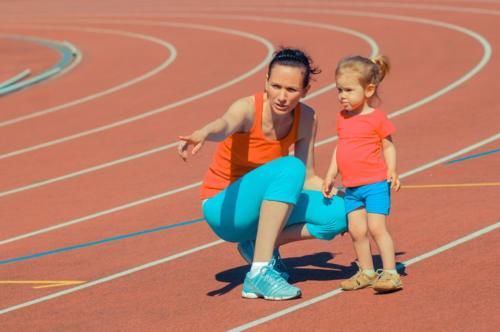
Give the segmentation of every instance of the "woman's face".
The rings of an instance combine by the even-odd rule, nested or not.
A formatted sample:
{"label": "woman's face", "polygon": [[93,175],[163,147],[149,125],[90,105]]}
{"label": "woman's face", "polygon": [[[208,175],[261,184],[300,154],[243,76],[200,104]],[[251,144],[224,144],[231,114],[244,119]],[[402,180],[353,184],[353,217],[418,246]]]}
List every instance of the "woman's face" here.
{"label": "woman's face", "polygon": [[302,97],[306,96],[309,86],[303,87],[304,72],[302,68],[276,64],[271,70],[266,82],[266,89],[269,105],[272,111],[278,114],[282,114],[290,112],[296,107]]}

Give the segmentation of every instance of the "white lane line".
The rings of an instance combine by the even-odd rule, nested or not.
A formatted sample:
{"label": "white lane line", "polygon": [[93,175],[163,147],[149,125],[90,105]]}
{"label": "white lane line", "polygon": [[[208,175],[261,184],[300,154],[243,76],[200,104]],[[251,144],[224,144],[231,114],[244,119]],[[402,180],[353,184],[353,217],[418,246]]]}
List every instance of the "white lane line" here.
{"label": "white lane line", "polygon": [[[115,92],[124,89],[148,79],[157,74],[173,63],[177,55],[176,48],[171,44],[165,41],[155,37],[142,34],[119,30],[115,30],[91,28],[82,28],[66,26],[49,26],[45,25],[41,26],[35,25],[26,26],[24,25],[16,28],[33,29],[43,29],[73,31],[103,34],[109,34],[148,41],[161,46],[167,49],[169,53],[169,57],[159,65],[146,73],[123,83],[97,93],[90,95],[53,107],[0,122],[0,128],[31,119],[49,114],[77,105],[84,103]],[[62,72],[67,72],[68,69]]]}
{"label": "white lane line", "polygon": [[[423,10],[437,11],[454,12],[461,13],[487,15],[491,15],[495,16],[500,15],[500,11],[475,7],[455,7],[443,5],[422,4],[414,3],[409,3],[401,4],[403,3],[379,2],[351,2],[347,3],[338,1],[331,1],[327,4],[322,2],[321,5],[325,5],[333,7],[358,7],[367,8],[372,7],[385,8],[389,8]],[[320,5],[320,3],[311,3],[307,5]],[[294,3],[288,3],[285,5],[294,5]]]}
{"label": "white lane line", "polygon": [[54,225],[41,229],[27,233],[26,233],[0,241],[0,245],[2,245],[38,235],[42,234],[59,229],[107,215],[130,208],[143,204],[188,190],[199,186],[202,182],[196,182],[191,184],[171,190],[155,195],[131,202],[105,210],[82,217]]}
{"label": "white lane line", "polygon": [[[90,282],[85,284],[57,292],[0,310],[0,314],[4,314],[16,310],[53,299],[62,296],[109,281],[164,263],[205,249],[225,242],[221,240],[218,240],[177,254],[172,256],[168,256],[164,258],[130,269],[119,272]],[[452,159],[459,155],[494,141],[494,136],[474,144],[454,153],[421,166],[403,174],[402,177],[404,177],[415,174],[439,164],[439,161],[444,161]],[[287,314],[291,308],[297,307],[294,311],[302,308],[302,303],[297,306],[292,307],[269,316],[263,318],[259,320],[259,324],[272,319],[276,318],[279,313]],[[323,299],[336,295],[341,292],[339,289],[338,289],[308,301],[316,300],[316,302],[312,302],[308,305],[315,303]],[[427,257],[428,253],[414,258],[405,263],[407,266]],[[200,182],[191,185],[191,187],[186,186],[185,188],[176,192],[187,190],[199,186]],[[135,204],[131,203],[130,207],[144,203],[136,200]],[[477,232],[465,237],[472,239]],[[434,251],[438,253],[446,249],[439,248]],[[494,229],[498,228],[499,223],[493,225]],[[450,244],[440,248],[451,248]],[[499,133],[495,138],[497,139],[500,137]],[[156,196],[160,198],[161,194]],[[424,258],[418,258],[421,256]],[[125,209],[126,207],[121,208]]]}
{"label": "white lane line", "polygon": [[[136,159],[166,150],[177,146],[177,142],[173,142],[168,144],[136,154],[123,158],[112,161],[57,177],[34,183],[29,185],[17,187],[6,191],[0,192],[0,197],[7,196],[16,193],[40,187],[99,170]],[[327,24],[321,24],[312,22],[295,20],[277,19],[262,17],[247,17],[241,16],[237,19],[269,21],[271,22],[312,27],[349,34],[364,40],[370,47],[372,56],[378,54],[379,48],[374,39],[367,35],[354,30]],[[327,92],[333,88],[336,84],[330,84],[309,94],[304,100],[305,101]],[[110,23],[110,21],[100,21],[85,21],[82,23]],[[151,24],[151,22],[133,21],[134,24]],[[114,24],[122,24],[123,22],[119,21]]]}
{"label": "white lane line", "polygon": [[471,3],[475,4],[480,3],[489,3],[500,4],[500,0],[439,0],[442,2],[449,2],[454,3],[458,2],[467,3]]}
{"label": "white lane line", "polygon": [[249,71],[235,78],[224,83],[192,96],[163,106],[132,117],[127,118],[105,125],[47,142],[7,153],[0,156],[0,160],[37,150],[100,132],[137,121],[169,110],[208,96],[238,83],[258,72],[265,67],[270,60],[274,49],[272,44],[266,39],[254,34],[236,30],[203,25],[195,24],[173,23],[159,23],[149,25],[171,26],[179,28],[196,29],[216,32],[234,35],[247,38],[258,42],[264,45],[267,49],[267,54],[261,63]]}
{"label": "white lane line", "polygon": [[[388,115],[390,119],[411,111],[444,95],[457,88],[469,80],[485,68],[485,67],[491,59],[492,53],[492,48],[487,39],[480,34],[464,27],[449,23],[429,19],[398,15],[380,14],[356,11],[334,10],[320,10],[305,8],[284,8],[280,9],[272,8],[266,8],[266,11],[285,12],[292,12],[315,14],[328,14],[376,18],[380,18],[390,20],[404,21],[409,22],[440,27],[464,34],[476,40],[483,47],[483,55],[479,62],[469,71],[457,80],[453,82],[429,96]],[[318,146],[332,142],[336,140],[337,136],[332,137],[318,142]],[[263,9],[245,7],[239,9],[244,10],[260,11]]]}
{"label": "white lane line", "polygon": [[[168,17],[181,18],[188,17],[233,20],[248,20],[262,22],[280,23],[284,24],[310,27],[324,30],[328,30],[342,33],[352,35],[364,41],[369,45],[371,54],[369,55],[372,57],[379,54],[380,50],[378,45],[372,37],[359,31],[335,25],[328,24],[295,19],[282,18],[258,16],[240,15],[229,15],[199,14],[191,13],[187,14],[177,13],[162,14],[161,17]],[[335,83],[331,83],[310,93],[302,101],[306,101],[334,89],[336,85]]]}
{"label": "white lane line", "polygon": [[117,165],[137,159],[150,155],[161,152],[174,147],[178,145],[178,142],[175,142],[148,150],[122,158],[98,165],[63,175],[63,176],[56,177],[41,181],[28,185],[22,186],[1,192],[0,193],[0,197],[6,196],[20,192],[44,186],[69,179]]}
{"label": "white lane line", "polygon": [[[482,47],[483,51],[483,55],[479,62],[469,71],[465,75],[429,96],[418,101],[404,108],[390,114],[389,117],[395,117],[413,110],[442,96],[455,89],[469,80],[483,69],[491,59],[492,53],[492,48],[488,40],[479,33],[458,25],[430,19],[415,17],[399,15],[380,14],[357,11],[299,8],[277,8],[267,7],[265,11],[284,13],[282,12],[317,14],[327,14],[376,18],[414,23],[434,26],[447,29],[467,35],[478,42]],[[197,14],[196,17],[212,17],[228,19],[232,17],[235,19],[241,19],[247,16],[230,15],[232,16],[220,15]],[[231,8],[226,8],[228,10],[262,11],[262,8],[244,7],[235,7]],[[326,88],[328,90],[334,87],[334,83]],[[261,17],[255,16],[254,20],[261,20]],[[193,17],[194,14],[186,14],[185,16]],[[332,136],[331,141],[335,140],[337,136]],[[181,16],[178,14],[172,14],[171,16]],[[318,27],[323,24],[317,23]]]}
{"label": "white lane line", "polygon": [[10,312],[55,298],[82,290],[88,288],[132,274],[176,259],[189,255],[225,242],[221,240],[217,240],[173,255],[151,262],[102,278],[74,287],[61,291],[57,292],[26,302],[0,310],[0,315]]}
{"label": "white lane line", "polygon": [[[342,289],[338,288],[334,290],[313,298],[272,314],[250,322],[232,329],[228,331],[234,332],[245,331],[251,328],[281,317],[309,306],[343,293]],[[447,244],[403,262],[406,267],[416,263],[434,256],[458,246],[486,234],[496,230],[500,227],[500,222],[497,222],[488,226],[451,242]]]}
{"label": "white lane line", "polygon": [[419,173],[434,166],[445,163],[447,161],[452,160],[458,157],[474,150],[480,147],[494,142],[500,139],[500,132],[488,138],[477,143],[441,158],[437,159],[432,162],[426,164],[409,171],[401,174],[400,177],[403,178]]}

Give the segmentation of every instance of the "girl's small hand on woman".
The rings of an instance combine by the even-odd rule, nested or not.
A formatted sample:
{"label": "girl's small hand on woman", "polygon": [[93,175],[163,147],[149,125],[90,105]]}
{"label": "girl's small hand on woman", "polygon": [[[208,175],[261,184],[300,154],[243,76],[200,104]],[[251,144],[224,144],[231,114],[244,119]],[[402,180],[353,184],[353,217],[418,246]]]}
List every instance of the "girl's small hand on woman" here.
{"label": "girl's small hand on woman", "polygon": [[335,187],[333,186],[334,184],[335,183],[331,180],[326,180],[323,182],[323,186],[322,190],[324,197],[331,198],[335,195],[337,191]]}

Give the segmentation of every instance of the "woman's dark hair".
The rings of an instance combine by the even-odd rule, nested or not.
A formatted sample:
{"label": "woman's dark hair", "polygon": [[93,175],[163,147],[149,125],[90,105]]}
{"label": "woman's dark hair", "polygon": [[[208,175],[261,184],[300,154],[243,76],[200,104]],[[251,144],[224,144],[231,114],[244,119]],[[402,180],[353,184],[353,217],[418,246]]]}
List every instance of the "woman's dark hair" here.
{"label": "woman's dark hair", "polygon": [[295,67],[301,68],[304,70],[303,87],[307,87],[309,84],[311,79],[311,75],[315,75],[321,73],[321,71],[319,68],[312,65],[313,61],[305,52],[299,49],[290,48],[282,47],[274,53],[274,55],[269,65],[268,70],[268,77],[270,77],[272,68],[276,65],[290,66]]}

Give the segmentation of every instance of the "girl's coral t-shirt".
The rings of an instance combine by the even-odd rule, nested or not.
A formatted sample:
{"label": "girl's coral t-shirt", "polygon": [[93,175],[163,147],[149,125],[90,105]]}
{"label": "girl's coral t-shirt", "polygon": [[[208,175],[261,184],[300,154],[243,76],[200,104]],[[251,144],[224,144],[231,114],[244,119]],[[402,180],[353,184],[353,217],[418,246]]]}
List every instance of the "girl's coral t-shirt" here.
{"label": "girl's coral t-shirt", "polygon": [[338,141],[336,158],[339,171],[342,178],[342,184],[346,187],[355,187],[385,180],[387,176],[387,169],[382,150],[382,140],[388,136],[395,132],[395,128],[384,113],[376,108],[372,113],[352,115],[346,111],[342,111],[337,114],[337,125]]}

